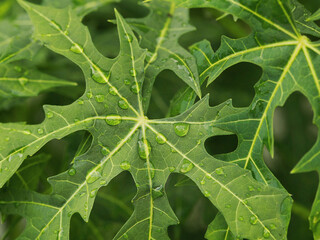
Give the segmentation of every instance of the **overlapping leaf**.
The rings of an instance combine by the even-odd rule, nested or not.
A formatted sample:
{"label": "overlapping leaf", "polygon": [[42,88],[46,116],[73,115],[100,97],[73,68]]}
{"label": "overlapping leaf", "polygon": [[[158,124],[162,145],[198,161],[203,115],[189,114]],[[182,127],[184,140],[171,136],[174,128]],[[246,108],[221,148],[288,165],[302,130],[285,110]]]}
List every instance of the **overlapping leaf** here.
{"label": "overlapping leaf", "polygon": [[[314,110],[314,123],[320,128],[320,84],[319,79],[320,53],[319,42],[313,42],[306,36],[301,34],[311,34],[319,38],[319,28],[315,23],[307,21],[310,15],[302,6],[295,1],[289,5],[288,1],[273,0],[267,1],[249,1],[231,0],[205,1],[177,0],[179,6],[196,7],[212,7],[234,15],[249,23],[252,28],[252,34],[244,39],[234,40],[224,37],[218,51],[214,54],[209,43],[205,41],[196,44],[192,48],[199,64],[200,79],[203,83],[206,78],[210,84],[227,68],[240,62],[249,62],[259,65],[263,70],[262,77],[255,87],[256,95],[247,111],[222,120],[220,126],[224,126],[228,130],[238,134],[239,138],[239,146],[235,152],[218,157],[227,161],[236,163],[246,169],[250,169],[254,174],[255,178],[267,185],[279,186],[280,185],[265,165],[262,156],[263,147],[267,146],[273,155],[273,114],[276,106],[282,106],[291,93],[298,91],[302,92],[309,100]],[[317,229],[319,219],[317,214],[320,210],[318,204],[319,199],[317,195],[310,219],[311,225],[315,238],[319,238],[320,233]],[[306,155],[299,166],[307,162],[315,162],[320,160],[317,156],[320,150],[318,141],[313,149]],[[309,165],[308,170],[319,170],[319,167]],[[295,171],[302,171],[307,169],[297,167]]]}
{"label": "overlapping leaf", "polygon": [[182,35],[195,29],[188,24],[189,18],[188,10],[184,8],[177,8],[174,1],[167,1],[155,0],[145,4],[150,11],[149,15],[147,17],[140,19],[128,19],[128,21],[133,28],[141,37],[141,47],[148,49],[145,67],[145,77],[143,89],[144,97],[144,104],[147,107],[150,100],[152,89],[156,77],[162,70],[169,69],[175,72],[195,93],[195,95],[201,96],[198,73],[195,60],[189,52],[179,45],[178,40]]}
{"label": "overlapping leaf", "polygon": [[227,115],[239,113],[227,102],[214,108],[208,107],[208,97],[203,99],[189,110],[175,118],[155,120],[150,120],[144,115],[142,89],[144,74],[146,51],[141,49],[132,31],[122,17],[117,13],[117,24],[121,47],[119,55],[116,59],[105,58],[95,49],[87,29],[81,24],[81,20],[71,8],[57,9],[39,6],[20,1],[21,5],[27,10],[36,28],[35,37],[46,43],[48,48],[67,57],[81,68],[86,78],[86,92],[80,99],[68,106],[45,106],[46,120],[39,125],[1,124],[1,176],[0,180],[1,186],[10,178],[21,164],[26,156],[34,154],[46,143],[52,139],[60,138],[79,130],[88,130],[93,138],[91,146],[86,153],[76,158],[72,167],[68,171],[48,179],[54,191],[51,195],[43,195],[38,193],[10,190],[1,193],[1,210],[7,214],[21,214],[26,217],[28,224],[20,239],[68,239],[70,217],[77,212],[87,221],[96,195],[99,188],[106,185],[121,172],[126,170],[130,172],[136,184],[137,194],[134,200],[135,209],[133,214],[117,235],[115,239],[168,239],[167,227],[178,222],[169,204],[164,189],[167,179],[172,172],[178,172],[187,176],[195,182],[203,193],[222,213],[232,232],[240,238],[257,239],[261,238],[280,239],[285,237],[289,216],[287,209],[291,207],[291,199],[285,191],[257,182],[251,175],[250,171],[241,168],[235,164],[218,160],[212,157],[205,151],[204,144],[205,138],[226,133],[215,126],[219,120]]}

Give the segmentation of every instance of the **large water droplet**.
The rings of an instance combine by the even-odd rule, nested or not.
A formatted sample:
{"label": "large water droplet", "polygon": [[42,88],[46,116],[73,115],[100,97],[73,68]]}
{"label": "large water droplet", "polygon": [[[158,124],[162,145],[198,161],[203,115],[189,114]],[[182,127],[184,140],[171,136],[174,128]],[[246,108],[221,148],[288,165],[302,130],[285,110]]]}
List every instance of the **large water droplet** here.
{"label": "large water droplet", "polygon": [[45,131],[41,128],[40,128],[37,130],[38,134],[43,134],[44,132]]}
{"label": "large water droplet", "polygon": [[156,139],[157,143],[162,145],[163,144],[167,142],[167,139],[163,134],[159,133],[156,135]]}
{"label": "large water droplet", "polygon": [[101,173],[98,171],[93,171],[92,173],[91,171],[87,177],[87,182],[89,183],[93,183],[95,182],[102,177]]}
{"label": "large water droplet", "polygon": [[131,168],[131,164],[127,161],[123,161],[122,163],[121,161],[120,167],[124,170],[129,170]]}
{"label": "large water droplet", "polygon": [[106,116],[106,119],[105,120],[107,124],[113,126],[117,125],[121,123],[121,116],[119,115],[114,114]]}
{"label": "large water droplet", "polygon": [[79,45],[77,44],[73,44],[70,49],[70,51],[75,52],[73,53],[79,54],[83,52],[83,48]]}
{"label": "large water droplet", "polygon": [[76,169],[74,168],[70,168],[68,172],[69,175],[72,176],[76,174]]}
{"label": "large water droplet", "polygon": [[189,161],[185,159],[183,162],[181,167],[180,170],[181,173],[186,173],[192,170],[194,166],[193,163],[192,163]]}
{"label": "large water droplet", "polygon": [[157,187],[152,189],[152,195],[153,199],[156,199],[163,196],[164,194],[164,190],[162,185],[161,185]]}
{"label": "large water droplet", "polygon": [[121,99],[120,101],[119,99],[118,105],[121,109],[125,110],[128,109],[129,106],[126,100]]}
{"label": "large water droplet", "polygon": [[138,152],[141,159],[146,160],[150,154],[151,150],[151,146],[147,139],[142,139],[138,141]]}
{"label": "large water droplet", "polygon": [[89,98],[87,99],[91,99],[93,96],[92,92],[89,92],[85,95]]}
{"label": "large water droplet", "polygon": [[188,133],[190,126],[189,124],[185,123],[178,123],[174,125],[174,130],[177,135],[181,137],[186,136]]}

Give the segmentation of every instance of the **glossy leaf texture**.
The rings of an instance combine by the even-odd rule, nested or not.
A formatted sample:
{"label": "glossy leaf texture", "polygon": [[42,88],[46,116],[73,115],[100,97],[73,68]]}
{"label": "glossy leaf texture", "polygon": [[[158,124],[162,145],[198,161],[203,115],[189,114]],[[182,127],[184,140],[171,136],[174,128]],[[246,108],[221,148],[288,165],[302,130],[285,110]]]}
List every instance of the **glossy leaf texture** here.
{"label": "glossy leaf texture", "polygon": [[[68,171],[49,178],[53,190],[50,195],[10,188],[1,193],[0,210],[6,214],[21,214],[27,219],[27,226],[19,239],[69,239],[69,231],[70,217],[77,212],[88,222],[89,217],[97,192],[123,171],[129,171],[133,178],[137,188],[137,194],[133,200],[134,212],[114,239],[168,239],[167,226],[179,223],[166,197],[165,185],[170,174],[174,172],[188,176],[208,199],[219,209],[233,234],[240,238],[257,239],[265,237],[272,239],[280,239],[285,238],[288,221],[290,217],[291,199],[286,191],[259,182],[253,178],[251,172],[235,164],[219,160],[208,154],[204,147],[204,141],[211,136],[227,134],[225,130],[219,128],[220,120],[229,115],[239,114],[244,110],[232,108],[230,100],[216,107],[209,107],[207,96],[178,117],[151,120],[146,117],[143,106],[143,90],[146,50],[142,49],[129,26],[116,10],[117,25],[120,42],[120,54],[114,59],[106,58],[99,53],[92,42],[88,29],[81,23],[81,19],[72,8],[57,9],[35,5],[24,1],[19,1],[29,14],[35,27],[35,37],[45,43],[49,49],[68,58],[80,67],[86,77],[86,89],[84,95],[68,106],[45,106],[46,119],[42,123],[35,125],[16,123],[0,124],[1,142],[1,175],[0,182],[2,187],[17,170],[27,156],[33,155],[50,140],[58,139],[80,130],[87,130],[92,136],[92,144],[87,151],[74,159],[73,164]],[[257,220],[253,223],[249,220],[253,218]]]}
{"label": "glossy leaf texture", "polygon": [[[320,128],[320,83],[319,79],[320,51],[319,41],[312,41],[304,34],[313,35],[317,40],[319,36],[319,28],[314,22],[310,21],[310,13],[296,1],[291,2],[278,0],[264,1],[253,1],[227,0],[209,1],[177,0],[178,6],[215,8],[238,17],[248,23],[252,29],[252,34],[245,38],[235,40],[225,37],[221,38],[221,47],[214,53],[209,42],[203,41],[191,47],[199,66],[200,82],[208,80],[208,84],[212,83],[220,74],[228,68],[240,62],[249,62],[260,66],[263,70],[263,75],[255,86],[255,96],[251,104],[246,111],[222,119],[220,127],[237,134],[239,138],[239,144],[235,152],[218,156],[219,159],[235,163],[244,168],[252,171],[255,179],[267,185],[283,188],[265,164],[261,153],[265,145],[273,156],[273,116],[275,108],[283,105],[288,97],[295,91],[299,91],[307,97],[312,106],[314,113],[314,123]],[[301,161],[293,172],[307,171],[305,167],[300,167],[307,162],[318,162],[318,154],[320,150],[318,141],[312,149]],[[310,218],[310,223],[316,239],[320,237],[318,227],[319,199],[317,195]],[[307,170],[320,170],[315,165]]]}

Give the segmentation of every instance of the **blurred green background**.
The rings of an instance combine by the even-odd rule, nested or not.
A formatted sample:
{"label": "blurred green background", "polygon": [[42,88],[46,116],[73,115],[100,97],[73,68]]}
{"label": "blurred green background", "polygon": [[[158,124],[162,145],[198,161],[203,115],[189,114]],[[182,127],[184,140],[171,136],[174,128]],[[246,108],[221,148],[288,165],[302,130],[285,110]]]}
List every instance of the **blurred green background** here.
{"label": "blurred green background", "polygon": [[[288,236],[289,240],[313,239],[308,226],[308,216],[315,194],[318,183],[318,175],[314,173],[291,175],[290,171],[304,154],[312,147],[316,140],[318,129],[312,124],[313,112],[306,98],[301,93],[294,93],[287,101],[285,105],[277,109],[274,118],[275,152],[273,159],[265,149],[264,157],[266,162],[275,175],[293,197],[294,203]],[[37,97],[26,99],[21,99],[4,107],[0,108],[0,122],[26,122],[30,124],[40,123],[44,118],[42,106],[46,104],[61,105],[66,105],[77,99],[84,91],[84,80],[81,70],[65,58],[42,48],[32,62],[39,70],[63,79],[77,82],[80,86],[57,89],[53,92],[44,92]],[[79,215],[74,215],[72,219],[70,239],[89,240],[111,239],[121,227],[129,217],[133,210],[131,202],[136,190],[131,176],[127,173],[122,173],[107,186],[99,191],[89,222],[85,224]],[[173,174],[167,183],[166,190],[172,207],[180,220],[180,224],[169,228],[170,238],[176,240],[203,239],[207,226],[214,218],[217,211],[191,181],[182,177],[178,174]],[[212,84],[208,88],[203,89],[203,93],[210,93],[210,105],[216,105],[232,97],[234,107],[245,107],[249,105],[254,95],[254,85],[259,79],[263,70],[253,64],[241,63],[230,68],[226,71]],[[180,40],[181,45],[187,48],[192,44],[205,38],[209,40],[215,50],[219,47],[221,35],[225,35],[234,38],[244,37],[250,33],[250,27],[240,20],[236,22],[229,16],[218,21],[215,19],[223,13],[210,9],[192,9],[190,13],[190,23],[197,27],[196,31],[184,35]],[[115,26],[106,20],[114,18],[113,8],[116,7],[124,17],[144,17],[147,13],[147,9],[137,4],[137,0],[123,0],[122,2],[104,7],[84,18],[84,24],[88,26],[94,42],[99,50],[108,57],[115,57],[118,52],[119,46]],[[54,140],[47,144],[35,157],[43,158],[42,165],[44,170],[41,176],[41,183],[34,189],[40,192],[50,193],[50,186],[46,183],[46,178],[66,170],[74,157],[82,138],[86,136],[86,132],[77,132],[61,140]],[[164,71],[157,78],[152,94],[152,98],[148,114],[149,118],[161,118],[166,116],[170,102],[177,90],[185,85],[172,71]],[[237,145],[237,139],[235,135],[211,138],[206,141],[206,148],[211,155],[233,151]],[[0,227],[0,239],[14,239],[20,233],[24,226],[24,220],[17,216],[3,216],[4,223]],[[16,0],[0,0],[0,19],[13,19],[24,11],[17,5]],[[320,1],[314,0],[300,0],[312,13],[320,7]],[[25,66],[31,65],[29,61],[22,61]],[[171,88],[166,87],[170,84]]]}

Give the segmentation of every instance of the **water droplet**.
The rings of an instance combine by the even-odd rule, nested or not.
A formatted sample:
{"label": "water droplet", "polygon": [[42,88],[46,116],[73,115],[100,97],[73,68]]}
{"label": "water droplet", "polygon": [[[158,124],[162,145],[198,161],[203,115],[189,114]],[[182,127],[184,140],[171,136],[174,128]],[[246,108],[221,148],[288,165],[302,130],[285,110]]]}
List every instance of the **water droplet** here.
{"label": "water droplet", "polygon": [[225,208],[231,208],[231,204],[227,204],[226,203]]}
{"label": "water droplet", "polygon": [[28,83],[29,80],[28,79],[24,77],[20,77],[18,80],[21,85],[24,86]]}
{"label": "water droplet", "polygon": [[249,220],[250,222],[250,224],[255,225],[258,221],[257,217],[253,215],[252,215]]}
{"label": "water droplet", "polygon": [[121,116],[119,115],[117,115],[113,114],[115,115],[110,115],[106,116],[106,119],[105,120],[107,124],[113,126],[117,125],[121,123]]}
{"label": "water droplet", "polygon": [[106,185],[107,181],[106,180],[102,180],[98,183],[101,185]]}
{"label": "water droplet", "polygon": [[100,103],[104,101],[104,95],[96,95],[95,98],[96,101]]}
{"label": "water droplet", "polygon": [[203,179],[204,180],[201,180],[200,184],[203,185],[207,182]]}
{"label": "water droplet", "polygon": [[165,136],[163,134],[159,133],[158,135],[157,133],[156,139],[157,143],[162,145],[163,144],[167,142],[167,140]]}
{"label": "water droplet", "polygon": [[102,146],[101,151],[101,153],[105,156],[107,156],[110,152],[110,150],[106,147]]}
{"label": "water droplet", "polygon": [[21,70],[23,69],[19,66],[14,66],[14,69],[19,72],[23,71]]}
{"label": "water droplet", "polygon": [[127,42],[132,42],[133,38],[131,34],[126,33],[125,35],[125,39],[129,41]]}
{"label": "water droplet", "polygon": [[48,112],[46,115],[48,119],[49,117],[49,119],[53,117],[53,113],[52,112]]}
{"label": "water droplet", "polygon": [[106,71],[107,72],[101,71],[99,71],[93,67],[91,69],[91,78],[98,83],[103,83],[104,85],[107,81],[108,82],[110,76],[110,72]]}
{"label": "water droplet", "polygon": [[90,92],[89,91],[86,95],[90,100],[93,96],[94,95]]}
{"label": "water droplet", "polygon": [[276,225],[274,224],[270,224],[270,229],[275,230],[276,229]]}
{"label": "water droplet", "polygon": [[182,167],[181,165],[180,172],[182,173],[186,173],[192,170],[194,166],[193,163],[192,163],[189,161],[185,159],[183,162]]}
{"label": "water droplet", "polygon": [[265,228],[264,230],[263,237],[265,238],[269,238],[270,237],[270,233],[268,229]]}
{"label": "water droplet", "polygon": [[147,51],[146,57],[146,61],[150,64],[156,61],[157,57],[157,53],[153,53],[149,51]]}
{"label": "water droplet", "polygon": [[244,221],[244,219],[241,215],[238,219],[240,221]]}
{"label": "water droplet", "polygon": [[125,79],[124,82],[125,85],[130,85],[131,83],[132,82],[128,79]]}
{"label": "water droplet", "polygon": [[25,129],[24,134],[29,135],[31,134],[31,131],[30,130],[26,130]]}
{"label": "water droplet", "polygon": [[255,188],[253,186],[249,185],[248,188],[250,192],[255,191]]}
{"label": "water droplet", "polygon": [[83,53],[83,49],[80,45],[76,44],[73,44],[70,49],[70,51],[71,51],[77,54]]}
{"label": "water droplet", "polygon": [[95,182],[102,177],[101,173],[98,171],[92,171],[94,172],[90,172],[88,176],[87,174],[87,182],[89,183],[93,183]]}
{"label": "water droplet", "polygon": [[84,196],[86,193],[85,192],[81,192],[80,195],[80,197]]}
{"label": "water droplet", "polygon": [[62,30],[62,27],[60,26],[61,25],[56,22],[57,21],[51,20],[49,24],[54,28],[57,29]]}
{"label": "water droplet", "polygon": [[136,70],[135,69],[131,69],[129,72],[132,77],[135,77],[136,75]]}
{"label": "water droplet", "polygon": [[121,161],[120,167],[124,170],[129,170],[131,168],[131,164],[127,161],[123,161],[122,163]]}
{"label": "water droplet", "polygon": [[10,139],[11,138],[7,137],[6,136],[5,141],[9,141]]}
{"label": "water droplet", "polygon": [[185,123],[178,123],[174,125],[174,130],[177,135],[181,137],[186,136],[189,130],[190,126],[189,124]]}
{"label": "water droplet", "polygon": [[138,152],[141,159],[146,160],[148,157],[151,151],[151,146],[147,139],[142,139],[138,141]]}
{"label": "water droplet", "polygon": [[223,175],[224,173],[224,172],[223,168],[217,168],[215,171],[216,174],[219,175]]}
{"label": "water droplet", "polygon": [[90,192],[89,196],[92,198],[95,197],[98,191],[98,189],[94,189]]}
{"label": "water droplet", "polygon": [[129,106],[126,100],[121,99],[120,101],[119,99],[118,105],[121,109],[125,110],[128,109]]}
{"label": "water droplet", "polygon": [[161,185],[157,187],[152,189],[152,195],[153,199],[156,199],[163,196],[164,194],[164,190],[162,185]]}
{"label": "water droplet", "polygon": [[208,191],[204,191],[204,196],[206,197],[210,197],[211,195]]}
{"label": "water droplet", "polygon": [[109,89],[109,93],[114,96],[118,95],[117,94],[117,89],[116,88],[111,86]]}
{"label": "water droplet", "polygon": [[131,91],[132,92],[136,94],[138,94],[139,90],[138,86],[135,84],[133,84],[130,89]]}
{"label": "water droplet", "polygon": [[84,101],[83,100],[79,100],[78,103],[79,105],[83,105],[84,103]]}
{"label": "water droplet", "polygon": [[201,140],[197,140],[197,145],[200,145],[201,144]]}
{"label": "water droplet", "polygon": [[71,176],[75,175],[76,173],[76,169],[75,168],[71,168],[68,170],[68,174]]}
{"label": "water droplet", "polygon": [[175,167],[169,167],[169,171],[171,172],[175,171]]}
{"label": "water droplet", "polygon": [[126,239],[128,239],[129,238],[127,234],[125,234],[127,233],[123,234],[123,238]]}

